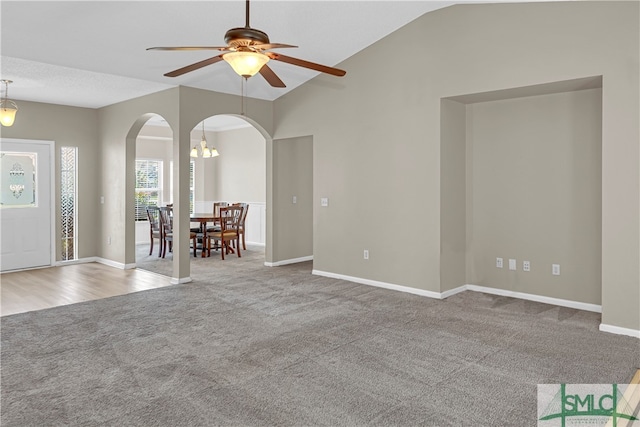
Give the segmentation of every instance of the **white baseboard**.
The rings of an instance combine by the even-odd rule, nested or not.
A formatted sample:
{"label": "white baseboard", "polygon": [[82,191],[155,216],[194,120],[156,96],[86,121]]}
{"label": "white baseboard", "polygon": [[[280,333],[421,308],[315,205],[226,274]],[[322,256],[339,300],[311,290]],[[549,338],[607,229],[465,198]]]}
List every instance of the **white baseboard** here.
{"label": "white baseboard", "polygon": [[440,293],[442,299],[444,299],[454,295],[468,290],[467,285],[465,285],[449,290]]}
{"label": "white baseboard", "polygon": [[73,260],[57,261],[55,265],[57,267],[68,265],[82,264],[87,263],[98,262],[98,257],[86,257],[84,258],[75,259]]}
{"label": "white baseboard", "polygon": [[46,265],[34,267],[11,270],[0,271],[0,275],[2,274],[18,272],[36,270],[48,268],[55,267],[57,266],[57,262],[56,264],[50,265]]}
{"label": "white baseboard", "polygon": [[188,283],[192,282],[192,281],[191,277],[186,277],[184,278],[172,278],[170,279],[170,283],[175,285],[176,284],[181,284]]}
{"label": "white baseboard", "polygon": [[[458,287],[441,293],[367,279],[322,271],[313,269],[312,274],[321,276],[349,281],[366,285],[404,292],[436,299],[444,299],[461,292],[468,291],[479,292],[538,302],[592,312],[601,313],[602,309],[601,305],[592,304],[562,299],[531,294],[500,289],[469,284],[463,285]],[[604,332],[640,338],[640,330],[630,329],[611,325],[601,324],[599,330]]]}
{"label": "white baseboard", "polygon": [[73,260],[64,261],[60,261],[56,262],[56,266],[61,266],[79,264],[90,263],[95,262],[116,268],[125,270],[137,268],[135,263],[126,264],[103,258],[99,257],[86,257]]}
{"label": "white baseboard", "polygon": [[604,324],[601,323],[599,329],[601,331],[620,335],[624,335],[629,336],[640,339],[640,330],[636,330],[627,328]]}
{"label": "white baseboard", "polygon": [[443,299],[442,294],[437,292],[388,283],[362,278],[327,272],[313,269],[311,274],[332,278],[340,279],[357,283],[393,290],[424,296],[437,299]]}
{"label": "white baseboard", "polygon": [[559,306],[600,313],[603,311],[600,305],[599,305],[568,300],[525,293],[512,291],[501,289],[468,284],[464,286],[467,290],[497,295],[510,297],[544,303]]}
{"label": "white baseboard", "polygon": [[132,269],[136,267],[135,263],[130,264],[126,264],[107,259],[99,257],[95,257],[95,262],[96,262],[113,267],[125,270]]}
{"label": "white baseboard", "polygon": [[264,243],[257,242],[253,242],[247,241],[246,244],[249,245],[261,247],[266,247],[266,244]]}
{"label": "white baseboard", "polygon": [[274,267],[292,264],[309,261],[313,260],[313,256],[306,256],[304,257],[297,258],[273,262],[265,262],[264,265],[268,267]]}

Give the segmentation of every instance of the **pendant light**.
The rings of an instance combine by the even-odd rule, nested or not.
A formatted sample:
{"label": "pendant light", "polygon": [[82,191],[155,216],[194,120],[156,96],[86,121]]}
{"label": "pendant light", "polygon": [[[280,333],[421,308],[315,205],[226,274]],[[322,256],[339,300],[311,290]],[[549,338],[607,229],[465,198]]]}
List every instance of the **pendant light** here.
{"label": "pendant light", "polygon": [[8,84],[13,82],[10,80],[0,80],[1,82],[5,84],[5,96],[0,101],[0,124],[3,126],[9,127],[13,125],[15,120],[15,116],[18,108],[15,102],[8,99]]}
{"label": "pendant light", "polygon": [[203,120],[202,125],[202,138],[200,144],[200,150],[198,150],[197,145],[193,147],[190,153],[190,157],[194,157],[195,158],[200,157],[207,158],[216,157],[220,155],[214,146],[211,150],[208,148],[206,139],[205,134],[204,126],[205,124]]}

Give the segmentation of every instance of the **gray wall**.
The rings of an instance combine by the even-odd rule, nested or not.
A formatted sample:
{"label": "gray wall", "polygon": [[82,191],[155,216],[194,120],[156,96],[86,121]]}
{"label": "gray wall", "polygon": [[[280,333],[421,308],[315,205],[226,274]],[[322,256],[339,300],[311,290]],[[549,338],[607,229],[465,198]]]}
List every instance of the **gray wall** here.
{"label": "gray wall", "polygon": [[[97,249],[97,239],[100,233],[98,224],[99,204],[98,186],[99,182],[100,160],[98,156],[97,110],[23,101],[18,101],[19,110],[13,127],[1,127],[1,137],[6,138],[43,140],[51,140],[55,142],[55,193],[53,197],[58,215],[60,211],[60,146],[78,147],[78,196],[77,205],[78,221],[76,233],[78,240],[78,258],[95,257]],[[56,241],[60,241],[61,234],[59,221],[55,221]],[[60,244],[56,244],[56,260],[61,260],[61,251]]]}
{"label": "gray wall", "polygon": [[440,217],[441,271],[441,291],[447,291],[469,283],[466,273],[467,251],[467,170],[466,117],[466,104],[444,99],[441,102],[441,181],[440,197],[441,211]]}
{"label": "gray wall", "polygon": [[[338,65],[348,71],[342,80],[322,75],[275,101],[274,139],[312,135],[314,142],[314,269],[438,292],[452,285],[441,282],[441,250],[458,247],[455,242],[441,241],[441,98],[603,75],[602,110],[602,301],[603,323],[640,330],[640,205],[638,105],[639,81],[638,2],[552,2],[453,6],[423,16]],[[406,233],[383,234],[400,212],[407,212],[411,220]],[[319,197],[330,197],[330,207],[320,208]],[[362,249],[371,249],[369,262],[362,260]],[[411,59],[411,71],[404,66],[408,55]]]}
{"label": "gray wall", "polygon": [[[594,304],[601,304],[601,167],[602,161],[601,148],[601,88],[580,91],[472,104],[467,106],[467,137],[471,166],[467,173],[472,186],[467,214],[472,222],[468,231],[470,260],[467,283]],[[507,269],[507,258],[517,259],[517,272]],[[550,269],[553,263],[561,264],[561,276],[553,276]],[[531,272],[522,271],[522,260],[531,261]],[[496,269],[496,257],[504,258],[504,268]]]}
{"label": "gray wall", "polygon": [[[311,256],[313,255],[313,139],[309,137],[300,137],[274,141],[273,157],[274,225],[274,239],[278,244],[275,249],[273,261],[277,262]],[[297,198],[293,204],[293,196]]]}
{"label": "gray wall", "polygon": [[204,164],[206,177],[204,199],[209,201],[266,202],[266,140],[253,126],[239,129],[217,132],[213,132],[213,140],[220,156],[213,159],[201,159],[200,163]]}

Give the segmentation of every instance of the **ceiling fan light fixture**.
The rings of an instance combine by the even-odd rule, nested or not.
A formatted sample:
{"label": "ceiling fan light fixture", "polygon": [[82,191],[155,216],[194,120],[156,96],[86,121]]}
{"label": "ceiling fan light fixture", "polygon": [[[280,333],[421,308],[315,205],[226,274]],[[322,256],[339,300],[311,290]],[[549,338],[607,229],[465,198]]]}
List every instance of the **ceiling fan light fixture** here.
{"label": "ceiling fan light fixture", "polygon": [[222,61],[227,62],[238,75],[247,79],[258,73],[274,88],[286,88],[285,84],[267,64],[271,60],[282,62],[340,77],[345,75],[346,71],[268,51],[278,48],[294,48],[298,46],[280,43],[271,43],[268,36],[265,32],[251,27],[249,21],[250,0],[246,0],[245,14],[246,22],[244,27],[232,28],[226,32],[225,37],[226,46],[187,46],[165,47],[151,47],[146,50],[169,50],[182,51],[205,50],[215,50],[226,52],[163,74],[167,77],[176,77]]}
{"label": "ceiling fan light fixture", "polygon": [[238,75],[247,78],[252,76],[259,72],[260,70],[270,59],[267,55],[261,53],[250,51],[236,51],[227,53],[222,56],[225,61],[230,64],[230,65]]}
{"label": "ceiling fan light fixture", "polygon": [[1,82],[5,84],[5,96],[0,101],[0,123],[2,126],[9,127],[14,124],[15,118],[18,108],[16,103],[12,101],[7,98],[8,90],[8,84],[13,82],[10,80],[1,80]]}

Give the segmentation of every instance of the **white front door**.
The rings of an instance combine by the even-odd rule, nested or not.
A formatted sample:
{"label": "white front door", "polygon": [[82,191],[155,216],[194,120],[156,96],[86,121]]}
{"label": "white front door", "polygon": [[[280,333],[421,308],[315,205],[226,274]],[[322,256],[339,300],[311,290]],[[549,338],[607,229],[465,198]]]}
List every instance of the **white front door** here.
{"label": "white front door", "polygon": [[53,143],[48,141],[13,140],[1,139],[0,147],[0,271],[6,271],[51,265],[53,261],[52,236],[53,215],[52,210],[52,167]]}

